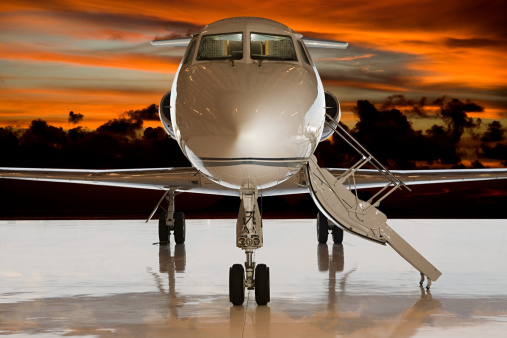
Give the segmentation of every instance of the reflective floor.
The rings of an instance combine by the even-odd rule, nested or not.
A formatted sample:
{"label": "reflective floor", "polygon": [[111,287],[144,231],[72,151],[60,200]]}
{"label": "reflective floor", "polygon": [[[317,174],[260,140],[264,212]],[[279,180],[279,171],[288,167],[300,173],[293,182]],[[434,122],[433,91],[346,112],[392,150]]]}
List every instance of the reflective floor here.
{"label": "reflective floor", "polygon": [[251,291],[244,306],[233,307],[228,300],[228,269],[231,264],[244,262],[244,253],[235,247],[235,220],[188,220],[186,245],[155,246],[157,222],[130,221],[0,221],[0,334],[14,336],[41,335],[45,337],[60,336],[140,336],[273,337],[396,336],[505,336],[507,329],[507,220],[392,220],[388,223],[444,273],[433,285],[430,293],[418,287],[419,274],[391,249],[346,234],[343,245],[317,245],[315,222],[310,220],[265,220],[264,225],[264,248],[256,253],[256,263],[266,263],[271,269],[271,302],[266,306],[257,306]]}

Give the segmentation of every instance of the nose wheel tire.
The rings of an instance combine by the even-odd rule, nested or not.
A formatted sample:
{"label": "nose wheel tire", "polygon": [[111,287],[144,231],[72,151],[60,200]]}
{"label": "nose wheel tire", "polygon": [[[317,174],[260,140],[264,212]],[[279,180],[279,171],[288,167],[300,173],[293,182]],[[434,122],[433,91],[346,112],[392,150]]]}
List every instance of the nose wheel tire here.
{"label": "nose wheel tire", "polygon": [[184,244],[185,242],[185,235],[186,231],[185,222],[185,217],[183,212],[175,212],[174,215],[174,236],[176,244]]}
{"label": "nose wheel tire", "polygon": [[245,293],[244,280],[244,267],[240,264],[234,264],[229,271],[229,295],[230,301],[235,305],[242,305],[244,302]]}
{"label": "nose wheel tire", "polygon": [[264,264],[258,264],[255,269],[255,298],[258,305],[266,305],[270,300],[270,287],[269,268]]}
{"label": "nose wheel tire", "polygon": [[327,243],[329,232],[328,220],[326,216],[320,212],[317,215],[317,238],[319,243],[324,244],[322,243]]}
{"label": "nose wheel tire", "polygon": [[159,225],[158,229],[159,241],[161,245],[164,245],[169,243],[169,237],[170,233],[169,228],[166,224],[166,222],[167,212],[161,212],[159,216]]}
{"label": "nose wheel tire", "polygon": [[332,229],[332,236],[334,244],[342,244],[343,240],[343,236],[344,232],[342,229],[337,226],[333,226]]}

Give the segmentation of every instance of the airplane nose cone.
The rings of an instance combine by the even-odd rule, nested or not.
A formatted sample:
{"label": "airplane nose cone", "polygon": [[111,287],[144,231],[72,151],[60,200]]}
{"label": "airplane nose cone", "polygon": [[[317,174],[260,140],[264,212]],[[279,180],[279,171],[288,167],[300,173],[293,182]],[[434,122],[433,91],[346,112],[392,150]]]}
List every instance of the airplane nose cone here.
{"label": "airplane nose cone", "polygon": [[317,105],[324,110],[324,101],[320,102],[317,87],[317,80],[315,74],[296,64],[265,63],[260,67],[256,64],[236,64],[235,68],[228,62],[205,65],[195,65],[180,73],[177,84],[178,94],[176,101],[176,123],[180,136],[180,144],[191,161],[195,157],[200,161],[211,163],[227,161],[232,167],[234,161],[245,161],[252,165],[256,165],[256,161],[271,161],[269,165],[276,166],[274,162],[308,158],[317,144],[316,131],[322,123],[322,117],[317,114],[309,114]]}

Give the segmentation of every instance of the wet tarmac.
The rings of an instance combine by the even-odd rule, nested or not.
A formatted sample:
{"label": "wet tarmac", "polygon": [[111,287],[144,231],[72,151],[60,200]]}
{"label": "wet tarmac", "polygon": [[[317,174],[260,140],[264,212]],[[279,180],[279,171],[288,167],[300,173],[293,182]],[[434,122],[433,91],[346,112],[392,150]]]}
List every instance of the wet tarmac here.
{"label": "wet tarmac", "polygon": [[244,253],[235,247],[235,220],[187,220],[187,242],[183,245],[155,246],[157,222],[144,223],[141,219],[124,221],[0,221],[0,334],[12,336],[41,335],[45,337],[70,336],[102,337],[117,336],[127,337],[188,336],[223,337],[321,337],[350,336],[364,337],[449,336],[504,337],[507,330],[507,220],[392,220],[388,223],[442,271],[443,275],[428,292],[418,286],[419,274],[391,249],[346,234],[343,245],[317,245],[315,222],[310,220],[264,220],[264,247],[256,253],[256,263],[266,263],[271,269],[271,302],[266,306],[257,306],[252,291],[243,306],[231,306],[228,297],[228,271],[231,264],[244,262]]}

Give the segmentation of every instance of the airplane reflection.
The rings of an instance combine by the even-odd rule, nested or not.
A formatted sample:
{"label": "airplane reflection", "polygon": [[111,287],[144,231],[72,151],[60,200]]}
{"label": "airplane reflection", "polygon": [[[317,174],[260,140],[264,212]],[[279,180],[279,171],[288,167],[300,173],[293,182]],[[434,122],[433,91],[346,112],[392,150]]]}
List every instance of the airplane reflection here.
{"label": "airplane reflection", "polygon": [[148,271],[153,277],[160,293],[168,296],[169,308],[173,317],[177,318],[178,314],[176,304],[180,304],[183,300],[182,297],[178,298],[176,291],[176,273],[184,273],[186,265],[186,255],[185,244],[177,244],[174,248],[174,255],[171,255],[171,245],[159,245],[159,250],[158,254],[159,260],[159,270],[160,274],[168,274],[168,291],[165,291],[163,280],[160,275],[152,271],[152,269],[148,267]]}
{"label": "airplane reflection", "polygon": [[[368,321],[369,315],[359,309],[357,314],[350,318],[350,309],[345,310],[350,304],[342,307],[340,302],[348,302],[350,297],[346,293],[347,278],[356,270],[356,267],[343,274],[339,280],[339,290],[336,289],[337,273],[344,271],[345,261],[343,244],[332,244],[332,255],[329,254],[329,248],[327,244],[317,244],[317,251],[318,271],[329,271],[328,284],[328,298],[327,311],[321,315],[313,314],[318,319],[314,324],[326,331],[341,334],[350,334],[361,328],[357,327],[358,319],[361,318],[363,323]],[[442,305],[439,300],[433,299],[430,291],[420,286],[421,294],[419,299],[409,308],[397,316],[399,320],[395,321],[378,321],[365,332],[379,330],[384,330],[381,332],[392,332],[392,336],[409,336],[414,335],[423,324],[431,324],[431,315],[440,312]]]}
{"label": "airplane reflection", "polygon": [[441,302],[433,298],[430,291],[421,286],[420,285],[421,298],[415,302],[415,303],[412,307],[405,311],[399,316],[400,320],[394,328],[392,336],[411,336],[417,333],[418,329],[424,325],[432,325],[432,315],[440,312],[442,307]]}
{"label": "airplane reflection", "polygon": [[186,265],[186,257],[185,244],[177,244],[174,248],[174,254],[175,255],[171,256],[171,245],[159,245],[159,273],[169,273],[173,272],[180,273],[184,273]]}
{"label": "airplane reflection", "polygon": [[[445,335],[504,336],[507,312],[507,297],[502,282],[507,273],[500,268],[498,253],[504,250],[505,227],[502,222],[482,223],[491,235],[488,239],[488,250],[477,251],[467,257],[467,264],[456,264],[452,255],[447,261],[457,276],[464,276],[471,267],[482,268],[483,274],[479,277],[469,276],[476,285],[448,280],[430,293],[423,288],[419,289],[416,278],[410,286],[396,281],[405,272],[394,269],[385,271],[387,279],[375,279],[376,269],[364,261],[376,253],[376,246],[356,247],[356,240],[350,237],[343,246],[334,244],[320,246],[308,241],[309,224],[306,220],[266,227],[276,239],[290,232],[304,249],[296,258],[307,275],[294,282],[291,274],[279,274],[272,282],[272,302],[267,306],[256,306],[252,291],[244,306],[232,307],[229,302],[227,278],[210,278],[215,270],[219,272],[230,251],[218,249],[203,260],[203,253],[226,245],[231,237],[226,235],[233,225],[208,227],[203,221],[193,221],[193,227],[188,226],[189,237],[201,245],[175,245],[156,247],[150,245],[152,233],[148,231],[139,232],[139,221],[88,221],[84,222],[30,221],[14,226],[4,223],[1,249],[0,290],[0,333],[25,336],[38,334],[76,336],[200,336],[207,337],[276,336],[380,336]],[[266,246],[272,266],[288,265],[284,247]],[[441,242],[463,229],[461,222],[444,227],[428,221],[445,234]],[[464,252],[476,233],[453,243],[454,251]],[[485,261],[494,262],[494,270],[483,266]],[[209,224],[223,224],[223,220],[211,220]],[[39,255],[33,256],[33,247],[37,247]],[[206,240],[213,236],[213,247]]]}
{"label": "airplane reflection", "polygon": [[318,271],[330,271],[330,277],[335,275],[337,271],[338,272],[343,271],[344,265],[344,250],[342,244],[332,244],[332,255],[330,258],[329,254],[328,245],[326,244],[317,244]]}

